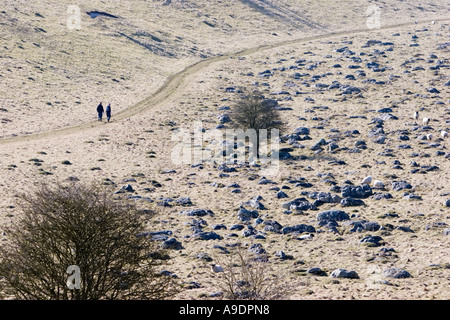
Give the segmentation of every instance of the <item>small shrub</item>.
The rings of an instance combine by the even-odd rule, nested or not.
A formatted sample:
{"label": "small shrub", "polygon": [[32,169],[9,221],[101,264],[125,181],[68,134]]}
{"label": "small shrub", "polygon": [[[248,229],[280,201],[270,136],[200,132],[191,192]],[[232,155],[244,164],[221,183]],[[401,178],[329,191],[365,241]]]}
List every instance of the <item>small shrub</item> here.
{"label": "small shrub", "polygon": [[266,256],[252,254],[247,251],[240,245],[232,249],[228,261],[221,261],[217,262],[223,267],[223,272],[219,273],[218,285],[222,290],[226,299],[237,300],[281,300],[288,297],[292,289],[284,277],[274,272],[270,265]]}

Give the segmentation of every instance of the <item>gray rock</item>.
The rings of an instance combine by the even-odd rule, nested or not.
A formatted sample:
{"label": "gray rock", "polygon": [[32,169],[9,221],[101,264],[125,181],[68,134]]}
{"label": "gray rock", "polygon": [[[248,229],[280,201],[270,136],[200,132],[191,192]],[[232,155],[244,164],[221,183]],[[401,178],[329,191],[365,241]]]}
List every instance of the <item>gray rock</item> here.
{"label": "gray rock", "polygon": [[371,231],[376,231],[380,229],[382,227],[376,222],[374,222],[363,220],[359,221],[352,221],[344,222],[343,225],[349,227],[351,227],[350,232],[354,232]]}
{"label": "gray rock", "polygon": [[200,253],[195,257],[198,259],[203,260],[207,262],[210,262],[214,260],[206,253]]}
{"label": "gray rock", "polygon": [[190,198],[188,197],[182,197],[178,198],[175,202],[178,204],[179,204],[183,206],[188,206],[192,205],[192,202]]}
{"label": "gray rock", "polygon": [[450,207],[450,199],[447,199],[445,203],[446,208],[447,207]]}
{"label": "gray rock", "polygon": [[263,224],[265,225],[264,230],[265,231],[277,232],[278,233],[282,231],[280,230],[284,227],[281,224],[276,221],[268,220],[266,221],[264,221]]}
{"label": "gray rock", "polygon": [[288,195],[284,192],[280,190],[280,191],[277,192],[276,196],[278,199],[287,198],[288,198]]}
{"label": "gray rock", "polygon": [[361,206],[366,204],[362,201],[363,200],[352,198],[352,197],[348,197],[343,199],[342,200],[340,204],[344,207],[357,206]]}
{"label": "gray rock", "polygon": [[450,228],[446,228],[445,230],[444,228],[443,234],[446,236],[450,235]]}
{"label": "gray rock", "polygon": [[319,221],[318,225],[323,228],[328,229],[328,231],[336,233],[340,233],[339,232],[337,228],[339,226],[337,222],[332,220],[322,220],[320,221]]}
{"label": "gray rock", "polygon": [[440,91],[433,87],[428,87],[427,90],[428,92],[433,93],[438,93],[436,94],[440,93]]}
{"label": "gray rock", "polygon": [[414,233],[414,231],[409,227],[401,226],[399,226],[395,229],[398,230],[405,232],[409,232]]}
{"label": "gray rock", "polygon": [[213,216],[214,214],[211,210],[207,209],[208,210],[202,209],[192,209],[188,210],[180,212],[180,214],[183,214],[189,216],[200,216],[198,217],[209,215],[209,216]]}
{"label": "gray rock", "polygon": [[162,247],[164,249],[168,249],[179,250],[183,249],[182,245],[183,244],[174,238],[170,238],[163,242]]}
{"label": "gray rock", "polygon": [[310,133],[310,129],[305,127],[300,127],[296,129],[295,129],[294,133],[300,135],[308,135]]}
{"label": "gray rock", "polygon": [[159,272],[160,274],[165,276],[174,278],[178,278],[178,276],[172,272],[165,270],[163,270]]}
{"label": "gray rock", "polygon": [[232,168],[231,166],[231,168],[224,164],[222,164],[217,167],[217,170],[228,173],[233,172],[237,172],[236,168]]}
{"label": "gray rock", "polygon": [[347,186],[342,187],[341,192],[342,197],[347,198],[345,197],[350,197],[358,199],[370,197],[373,193],[371,188],[369,185],[357,186],[345,185]]}
{"label": "gray rock", "polygon": [[412,185],[405,181],[393,181],[392,184],[392,189],[396,191],[400,191],[406,189],[412,189]]}
{"label": "gray rock", "polygon": [[378,117],[378,119],[385,121],[390,120],[398,120],[399,118],[391,114],[385,113]]}
{"label": "gray rock", "polygon": [[387,136],[381,135],[372,140],[375,143],[380,144],[384,144],[386,139],[386,137]]}
{"label": "gray rock", "polygon": [[390,108],[387,107],[385,108],[380,109],[376,112],[381,113],[391,113],[394,111]]}
{"label": "gray rock", "polygon": [[297,198],[293,200],[285,203],[281,206],[285,209],[291,210],[304,211],[312,209],[316,209],[316,207],[312,204],[308,202],[306,198]]}
{"label": "gray rock", "polygon": [[256,243],[256,244],[251,245],[249,249],[248,250],[249,252],[254,253],[259,255],[261,254],[265,254],[266,252],[266,251],[260,243]]}
{"label": "gray rock", "polygon": [[259,180],[258,183],[258,184],[262,185],[271,184],[276,184],[275,182],[271,181],[272,180],[265,178],[263,178]]}
{"label": "gray rock", "polygon": [[231,122],[231,118],[230,118],[229,114],[223,114],[218,117],[219,123],[224,124],[230,122]]}
{"label": "gray rock", "polygon": [[121,190],[123,190],[129,192],[133,192],[135,191],[131,185],[129,184],[122,186]]}
{"label": "gray rock", "polygon": [[214,232],[199,232],[194,234],[191,236],[195,239],[202,240],[221,240],[222,238],[223,237]]}
{"label": "gray rock", "polygon": [[248,210],[241,206],[237,214],[239,219],[244,222],[253,219],[258,218],[259,214],[258,211],[254,210]]}
{"label": "gray rock", "polygon": [[410,273],[402,269],[398,268],[391,268],[383,270],[382,274],[386,277],[399,279],[402,278],[407,278],[411,277]]}
{"label": "gray rock", "polygon": [[184,282],[183,284],[183,288],[186,288],[187,290],[198,289],[202,287],[203,286],[199,283],[194,281],[189,281],[191,282]]}
{"label": "gray rock", "polygon": [[340,87],[341,92],[342,90],[342,94],[347,94],[360,93],[361,91],[362,90],[358,88],[353,86],[342,86],[343,87]]}
{"label": "gray rock", "polygon": [[328,211],[324,211],[317,214],[317,219],[319,222],[324,220],[333,221],[341,221],[348,220],[350,219],[349,215],[345,212],[340,210],[326,210]]}
{"label": "gray rock", "polygon": [[318,276],[327,276],[327,273],[319,268],[315,267],[317,268],[311,268],[307,270],[307,274],[308,273]]}
{"label": "gray rock", "polygon": [[330,276],[332,278],[344,278],[355,279],[359,279],[359,275],[354,271],[348,271],[344,269],[337,269],[333,271]]}
{"label": "gray rock", "polygon": [[322,139],[317,142],[310,148],[312,151],[316,151],[322,149],[322,145],[323,146],[327,145],[327,142],[323,139]]}
{"label": "gray rock", "polygon": [[282,251],[277,251],[275,254],[275,256],[282,260],[293,260],[293,256],[292,255],[288,255],[286,254]]}
{"label": "gray rock", "polygon": [[145,232],[139,235],[140,236],[150,237],[152,241],[153,240],[158,241],[163,241],[168,239],[168,236],[172,235],[172,231],[168,230],[165,230],[161,231],[157,231],[149,232]]}
{"label": "gray rock", "polygon": [[428,224],[425,228],[426,232],[427,231],[431,229],[438,228],[444,228],[448,226],[449,225],[443,222],[434,222],[430,224]]}
{"label": "gray rock", "polygon": [[256,229],[249,225],[248,225],[246,229],[242,232],[242,235],[245,237],[247,237],[251,236],[256,235]]}
{"label": "gray rock", "polygon": [[422,200],[421,196],[417,195],[416,195],[413,193],[408,193],[410,194],[406,194],[403,198],[403,199],[408,200]]}
{"label": "gray rock", "polygon": [[367,246],[374,247],[384,245],[384,243],[383,239],[379,236],[367,236],[365,237],[359,241],[360,244],[369,245]]}
{"label": "gray rock", "polygon": [[329,152],[333,152],[335,150],[339,148],[339,147],[335,142],[331,142],[328,146],[328,150]]}
{"label": "gray rock", "polygon": [[239,230],[239,231],[245,228],[245,226],[240,224],[237,224],[230,226],[230,230]]}
{"label": "gray rock", "polygon": [[393,197],[390,193],[375,193],[371,198],[375,200],[390,199],[394,198]]}
{"label": "gray rock", "polygon": [[242,204],[244,206],[249,206],[255,209],[260,210],[264,210],[266,209],[264,205],[259,201],[262,197],[254,197],[254,198]]}
{"label": "gray rock", "polygon": [[283,227],[280,231],[284,234],[295,233],[305,233],[303,232],[315,233],[316,231],[314,227],[310,225],[302,224],[299,225]]}
{"label": "gray rock", "polygon": [[330,193],[328,192],[311,192],[307,194],[309,198],[317,200],[324,203],[340,203],[342,199],[339,195]]}

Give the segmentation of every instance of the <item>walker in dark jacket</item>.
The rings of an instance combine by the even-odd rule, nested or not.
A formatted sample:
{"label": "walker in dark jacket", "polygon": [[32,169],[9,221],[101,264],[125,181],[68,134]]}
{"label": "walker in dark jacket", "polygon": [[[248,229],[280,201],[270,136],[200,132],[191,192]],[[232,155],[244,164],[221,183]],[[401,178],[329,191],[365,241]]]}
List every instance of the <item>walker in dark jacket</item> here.
{"label": "walker in dark jacket", "polygon": [[111,116],[111,104],[108,104],[107,109],[106,107],[106,112],[107,120],[109,123]]}
{"label": "walker in dark jacket", "polygon": [[102,103],[102,102],[98,105],[97,109],[98,115],[98,121],[102,121],[102,117],[104,110]]}

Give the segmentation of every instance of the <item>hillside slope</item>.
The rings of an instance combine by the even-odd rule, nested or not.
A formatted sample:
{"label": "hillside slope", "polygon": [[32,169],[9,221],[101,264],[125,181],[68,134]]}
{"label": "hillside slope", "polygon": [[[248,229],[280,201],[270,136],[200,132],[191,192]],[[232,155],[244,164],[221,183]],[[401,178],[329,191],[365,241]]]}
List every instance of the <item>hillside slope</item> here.
{"label": "hillside slope", "polygon": [[[2,43],[0,50],[0,116],[1,122],[0,137],[28,134],[77,125],[95,120],[95,107],[101,101],[112,103],[114,112],[123,110],[139,102],[162,86],[166,78],[199,60],[217,55],[241,50],[245,48],[339,30],[366,28],[366,10],[372,3],[368,1],[356,0],[339,3],[332,1],[269,0],[191,1],[148,1],[138,0],[116,1],[84,1],[78,6],[80,17],[76,17],[70,0],[19,1],[7,0],[2,5],[0,36]],[[428,0],[417,10],[415,4],[391,1],[380,4],[382,24],[428,18],[440,12],[448,12],[449,2],[435,2]],[[69,29],[68,24],[75,19],[79,19],[79,29]],[[36,120],[36,116],[44,118],[45,122]]]}

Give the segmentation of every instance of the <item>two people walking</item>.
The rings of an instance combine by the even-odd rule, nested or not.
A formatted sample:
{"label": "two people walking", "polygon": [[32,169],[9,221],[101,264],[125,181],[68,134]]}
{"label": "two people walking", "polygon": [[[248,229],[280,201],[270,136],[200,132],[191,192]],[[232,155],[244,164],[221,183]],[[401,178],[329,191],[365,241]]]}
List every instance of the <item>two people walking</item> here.
{"label": "two people walking", "polygon": [[[105,112],[104,108],[102,104],[102,102],[101,101],[97,108],[98,117],[98,121],[102,121],[103,113]],[[106,108],[106,113],[107,121],[110,122],[111,116],[111,105],[110,102]]]}

